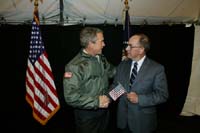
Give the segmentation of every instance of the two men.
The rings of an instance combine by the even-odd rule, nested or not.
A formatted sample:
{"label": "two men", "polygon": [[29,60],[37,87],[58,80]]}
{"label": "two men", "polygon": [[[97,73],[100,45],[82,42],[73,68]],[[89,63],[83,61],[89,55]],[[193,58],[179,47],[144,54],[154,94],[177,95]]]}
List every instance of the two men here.
{"label": "two men", "polygon": [[[81,31],[80,38],[81,46],[83,47],[80,51],[66,66],[63,82],[64,86],[64,95],[66,103],[74,107],[75,119],[77,133],[105,133],[107,129],[109,117],[108,106],[110,101],[107,96],[109,88],[109,78],[111,78],[115,75],[111,88],[114,88],[119,82],[125,89],[126,93],[120,97],[117,109],[117,127],[120,128],[123,133],[152,133],[156,128],[156,124],[157,120],[156,115],[156,105],[160,104],[166,101],[168,97],[167,81],[164,67],[160,64],[147,57],[146,53],[150,48],[150,42],[148,37],[143,34],[136,34],[131,37],[126,48],[127,56],[128,59],[121,62],[117,68],[117,73],[114,66],[110,64],[102,54],[102,50],[105,45],[103,33],[99,28],[86,27]],[[134,68],[134,64],[137,64],[137,69]],[[134,78],[130,78],[132,74]],[[134,74],[131,73],[134,69]]]}

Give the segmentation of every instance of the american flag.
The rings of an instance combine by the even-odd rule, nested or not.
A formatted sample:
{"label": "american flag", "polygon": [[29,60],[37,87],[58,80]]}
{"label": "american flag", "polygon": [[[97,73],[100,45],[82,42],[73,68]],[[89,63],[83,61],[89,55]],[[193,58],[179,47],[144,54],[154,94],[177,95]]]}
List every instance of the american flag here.
{"label": "american flag", "polygon": [[119,83],[116,87],[109,92],[109,94],[114,101],[116,101],[120,96],[126,92],[123,86]]}
{"label": "american flag", "polygon": [[125,8],[124,10],[124,14],[123,18],[124,16],[123,29],[123,44],[126,46],[128,42],[129,38],[131,34],[130,31],[131,33],[130,24],[130,18],[129,13],[127,8]]}
{"label": "american flag", "polygon": [[52,116],[59,110],[60,106],[60,105],[57,93],[51,68],[50,64],[48,60],[48,56],[43,43],[40,31],[39,24],[38,10],[34,11],[34,17],[32,23],[31,37],[30,44],[29,54],[27,63],[26,78],[25,82],[26,88],[26,99],[32,108],[33,116],[37,121],[43,125],[45,125]]}

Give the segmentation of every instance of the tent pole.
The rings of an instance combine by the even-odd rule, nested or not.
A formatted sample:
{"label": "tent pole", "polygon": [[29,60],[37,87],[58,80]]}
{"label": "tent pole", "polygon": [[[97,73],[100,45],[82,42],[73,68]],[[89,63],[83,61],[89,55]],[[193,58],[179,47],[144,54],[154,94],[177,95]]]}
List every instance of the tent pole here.
{"label": "tent pole", "polygon": [[60,0],[60,20],[59,24],[63,25],[64,24],[63,11],[64,9],[63,0]]}

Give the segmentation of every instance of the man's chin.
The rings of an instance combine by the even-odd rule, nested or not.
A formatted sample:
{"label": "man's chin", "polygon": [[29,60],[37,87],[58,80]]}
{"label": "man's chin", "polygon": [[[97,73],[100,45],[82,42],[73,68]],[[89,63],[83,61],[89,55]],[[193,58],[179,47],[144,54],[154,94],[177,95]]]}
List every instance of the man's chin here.
{"label": "man's chin", "polygon": [[98,53],[98,54],[102,54],[102,51],[101,51],[99,52]]}

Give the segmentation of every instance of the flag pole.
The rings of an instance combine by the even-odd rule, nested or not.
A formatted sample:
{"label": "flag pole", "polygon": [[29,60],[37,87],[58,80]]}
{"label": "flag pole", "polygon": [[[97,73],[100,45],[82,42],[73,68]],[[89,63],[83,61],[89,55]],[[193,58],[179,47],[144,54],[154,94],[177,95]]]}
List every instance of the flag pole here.
{"label": "flag pole", "polygon": [[[39,24],[39,16],[36,16],[36,15],[38,11],[39,1],[38,3],[39,0],[34,0],[34,9],[33,15],[36,23],[37,23],[38,26]],[[43,3],[43,0],[40,0],[40,2]],[[29,0],[32,2],[33,0]]]}
{"label": "flag pole", "polygon": [[128,10],[129,9],[128,0],[126,0],[124,1],[125,7],[125,9]]}

